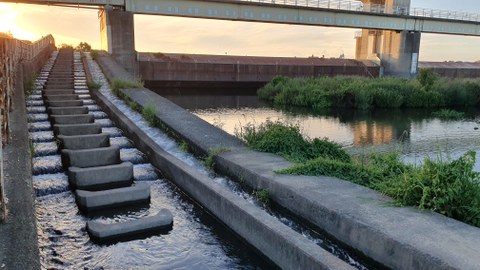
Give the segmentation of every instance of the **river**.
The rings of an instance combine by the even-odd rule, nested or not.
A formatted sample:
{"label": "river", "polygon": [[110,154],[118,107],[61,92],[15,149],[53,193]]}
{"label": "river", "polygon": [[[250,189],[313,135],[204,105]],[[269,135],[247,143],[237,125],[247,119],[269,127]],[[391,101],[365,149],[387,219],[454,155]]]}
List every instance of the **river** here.
{"label": "river", "polygon": [[[372,152],[400,151],[403,160],[409,163],[420,163],[427,157],[434,159],[441,157],[445,160],[449,158],[457,158],[470,149],[480,153],[480,110],[476,108],[464,109],[456,109],[465,112],[465,118],[461,120],[441,120],[432,116],[433,109],[407,109],[366,111],[350,109],[333,109],[315,112],[311,110],[295,108],[275,108],[259,99],[254,95],[224,95],[194,94],[187,94],[163,95],[167,98],[212,124],[223,129],[230,134],[234,134],[243,126],[249,123],[259,124],[269,120],[278,120],[298,124],[304,135],[310,138],[327,138],[342,145],[349,152],[356,155]],[[480,172],[480,163],[478,158],[474,169]]]}

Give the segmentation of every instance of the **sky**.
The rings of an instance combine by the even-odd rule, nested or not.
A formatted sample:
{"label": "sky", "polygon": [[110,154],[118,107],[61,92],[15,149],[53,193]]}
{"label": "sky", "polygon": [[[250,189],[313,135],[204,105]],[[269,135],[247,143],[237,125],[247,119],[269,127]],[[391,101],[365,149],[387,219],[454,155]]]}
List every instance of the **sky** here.
{"label": "sky", "polygon": [[[199,19],[146,15],[135,15],[135,42],[137,51],[184,53],[272,56],[288,56],[305,57],[312,56],[339,57],[342,53],[348,58],[354,58],[355,50],[354,34],[358,29],[288,25]],[[19,39],[34,40],[50,33],[54,35],[57,44],[65,43],[75,45],[82,41],[86,41],[94,48],[100,48],[100,35],[98,15],[96,10],[34,5],[0,3],[0,32],[10,32]],[[480,61],[480,37],[467,37],[432,34],[422,34],[420,60],[425,61]],[[480,14],[480,4],[478,0],[412,0],[412,7],[465,11]]]}

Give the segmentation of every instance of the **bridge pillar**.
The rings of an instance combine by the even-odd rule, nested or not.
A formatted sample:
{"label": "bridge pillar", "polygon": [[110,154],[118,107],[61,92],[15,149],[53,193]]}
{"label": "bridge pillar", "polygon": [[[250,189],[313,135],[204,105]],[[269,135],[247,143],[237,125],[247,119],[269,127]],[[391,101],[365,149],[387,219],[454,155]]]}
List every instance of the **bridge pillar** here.
{"label": "bridge pillar", "polygon": [[129,72],[137,78],[138,73],[138,63],[136,58],[137,54],[135,50],[134,35],[134,22],[133,13],[117,9],[113,9],[111,6],[107,6],[101,10],[99,15],[100,19],[101,45],[102,49],[106,51],[113,56],[115,60],[125,68]]}
{"label": "bridge pillar", "polygon": [[[356,34],[356,59],[374,60],[381,64],[385,75],[393,75],[407,77],[412,77],[416,75],[418,67],[418,60],[421,36],[420,32],[396,31],[384,30],[373,30],[363,29],[361,33]],[[367,10],[373,6],[370,5],[385,5],[385,12],[400,13],[407,13],[410,8],[410,0],[361,0],[365,4],[364,8]]]}

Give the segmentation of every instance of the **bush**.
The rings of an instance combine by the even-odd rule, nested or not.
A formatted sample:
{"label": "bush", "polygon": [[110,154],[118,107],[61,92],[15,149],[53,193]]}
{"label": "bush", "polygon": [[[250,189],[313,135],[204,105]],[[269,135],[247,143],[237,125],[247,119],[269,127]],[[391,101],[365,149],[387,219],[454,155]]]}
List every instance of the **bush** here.
{"label": "bush", "polygon": [[435,117],[446,120],[458,120],[463,118],[465,113],[447,109],[441,109],[443,110],[433,112],[432,115]]}

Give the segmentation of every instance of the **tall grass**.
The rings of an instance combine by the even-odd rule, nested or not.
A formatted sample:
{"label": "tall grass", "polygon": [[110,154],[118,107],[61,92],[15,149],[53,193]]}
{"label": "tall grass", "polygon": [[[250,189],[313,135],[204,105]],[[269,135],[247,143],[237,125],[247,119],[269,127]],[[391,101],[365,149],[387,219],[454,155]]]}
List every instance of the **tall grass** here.
{"label": "tall grass", "polygon": [[154,127],[158,125],[159,122],[156,116],[156,107],[154,103],[150,102],[149,101],[142,109],[142,115],[143,117],[150,127]]}
{"label": "tall grass", "polygon": [[120,95],[120,89],[139,88],[143,88],[144,84],[143,82],[138,80],[134,81],[128,80],[119,79],[115,79],[111,81],[110,85],[113,93],[118,96]]}
{"label": "tall grass", "polygon": [[347,154],[339,145],[327,140],[314,140],[304,139],[298,126],[269,121],[258,126],[248,125],[237,132],[237,136],[244,140],[254,150],[276,153],[296,163],[291,167],[277,172],[277,173],[318,176],[323,175],[341,178],[376,190],[391,197],[400,205],[413,206],[434,211],[467,223],[480,227],[480,174],[472,170],[475,163],[475,152],[469,152],[457,160],[426,159],[422,165],[411,165],[403,163],[398,152],[382,154],[374,154],[358,157],[353,157]]}
{"label": "tall grass", "polygon": [[279,76],[263,87],[257,93],[260,98],[270,101],[277,105],[283,105],[305,107],[316,109],[335,107],[363,109],[413,107],[420,108],[466,106],[480,106],[480,79],[458,79],[452,80],[441,78],[428,70],[422,70],[417,79],[406,79],[391,77],[376,78],[352,77],[344,76],[312,78],[290,78]]}

